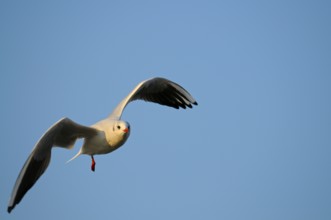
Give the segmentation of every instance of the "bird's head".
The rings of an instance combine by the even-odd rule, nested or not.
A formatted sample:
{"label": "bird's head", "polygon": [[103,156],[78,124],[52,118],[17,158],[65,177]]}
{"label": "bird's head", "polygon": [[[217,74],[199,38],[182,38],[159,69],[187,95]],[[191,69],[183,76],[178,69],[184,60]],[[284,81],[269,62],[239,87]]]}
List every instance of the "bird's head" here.
{"label": "bird's head", "polygon": [[114,124],[113,129],[113,130],[116,135],[125,136],[127,138],[129,136],[130,132],[130,126],[128,122],[122,121],[118,121]]}

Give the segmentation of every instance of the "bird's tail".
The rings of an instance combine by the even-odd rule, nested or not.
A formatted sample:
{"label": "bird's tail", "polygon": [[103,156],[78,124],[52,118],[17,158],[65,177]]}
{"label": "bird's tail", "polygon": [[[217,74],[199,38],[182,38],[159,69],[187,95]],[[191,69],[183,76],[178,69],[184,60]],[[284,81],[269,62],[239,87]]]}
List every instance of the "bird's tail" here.
{"label": "bird's tail", "polygon": [[82,149],[80,149],[78,153],[72,158],[65,163],[68,163],[75,159],[82,154]]}

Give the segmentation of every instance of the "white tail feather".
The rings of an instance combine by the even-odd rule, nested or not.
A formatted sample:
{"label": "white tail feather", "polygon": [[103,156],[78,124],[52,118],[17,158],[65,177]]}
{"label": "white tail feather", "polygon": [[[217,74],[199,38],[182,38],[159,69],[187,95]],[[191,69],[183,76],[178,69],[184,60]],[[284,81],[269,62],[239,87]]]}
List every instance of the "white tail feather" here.
{"label": "white tail feather", "polygon": [[68,163],[75,159],[82,154],[82,150],[80,149],[78,153],[72,158],[65,163]]}

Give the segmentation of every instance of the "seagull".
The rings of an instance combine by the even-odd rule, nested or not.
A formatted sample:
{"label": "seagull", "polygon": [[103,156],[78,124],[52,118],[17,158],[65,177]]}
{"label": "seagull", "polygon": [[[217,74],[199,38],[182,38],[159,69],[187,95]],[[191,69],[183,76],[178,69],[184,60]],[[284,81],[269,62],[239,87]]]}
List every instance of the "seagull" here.
{"label": "seagull", "polygon": [[95,171],[96,162],[93,155],[107,154],[121,147],[126,141],[130,134],[130,125],[128,122],[121,120],[122,113],[127,105],[131,102],[137,100],[143,100],[148,102],[152,102],[178,109],[181,108],[186,109],[198,104],[188,91],[178,84],[169,80],[164,78],[156,77],[141,82],[122,100],[108,117],[98,122],[91,126],[84,126],[77,123],[68,118],[62,118],[46,131],[36,144],[23,166],[18,176],[12,191],[7,210],[9,214],[21,200],[28,191],[37,181],[47,168],[50,162],[51,156],[51,151],[53,147],[59,147],[68,149],[72,149],[77,139],[84,139],[83,144],[79,151],[70,161],[84,154],[90,156],[92,161],[90,170]]}

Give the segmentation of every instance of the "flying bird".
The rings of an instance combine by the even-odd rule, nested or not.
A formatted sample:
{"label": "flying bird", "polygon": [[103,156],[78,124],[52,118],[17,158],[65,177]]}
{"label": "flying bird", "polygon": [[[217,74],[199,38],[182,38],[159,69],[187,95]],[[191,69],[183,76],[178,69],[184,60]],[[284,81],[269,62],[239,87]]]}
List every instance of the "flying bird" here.
{"label": "flying bird", "polygon": [[52,147],[60,147],[68,149],[72,149],[77,139],[81,138],[85,139],[79,151],[70,161],[83,154],[90,155],[92,161],[90,170],[95,171],[96,162],[93,155],[105,154],[109,153],[117,149],[125,143],[130,134],[130,126],[128,122],[121,120],[121,116],[126,106],[131,102],[135,100],[142,100],[156,103],[178,109],[180,108],[187,109],[185,107],[192,108],[192,105],[197,105],[196,100],[183,87],[176,83],[164,78],[157,77],[141,82],[122,100],[108,117],[98,122],[91,126],[84,126],[77,123],[68,118],[63,118],[48,129],[36,144],[23,166],[16,180],[9,202],[7,210],[9,214],[21,200],[31,187],[36,183],[39,178],[45,171],[50,163]]}

